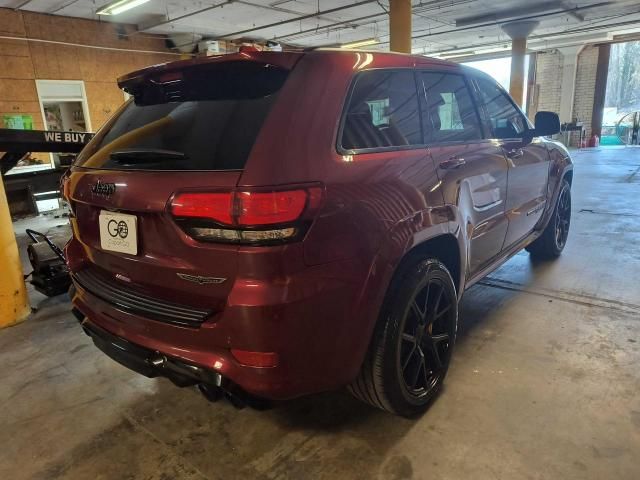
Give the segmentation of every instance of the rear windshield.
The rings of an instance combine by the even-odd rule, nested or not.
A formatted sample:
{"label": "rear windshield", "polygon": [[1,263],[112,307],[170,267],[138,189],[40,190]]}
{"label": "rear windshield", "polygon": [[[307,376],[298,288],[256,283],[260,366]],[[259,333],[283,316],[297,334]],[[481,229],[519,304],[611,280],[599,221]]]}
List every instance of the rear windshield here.
{"label": "rear windshield", "polygon": [[200,66],[173,73],[158,74],[154,77],[123,87],[133,97],[117,117],[109,122],[77,158],[76,165],[87,168],[125,170],[233,170],[242,169],[278,92],[288,76],[288,71],[279,67],[253,62],[228,62],[206,66]]}

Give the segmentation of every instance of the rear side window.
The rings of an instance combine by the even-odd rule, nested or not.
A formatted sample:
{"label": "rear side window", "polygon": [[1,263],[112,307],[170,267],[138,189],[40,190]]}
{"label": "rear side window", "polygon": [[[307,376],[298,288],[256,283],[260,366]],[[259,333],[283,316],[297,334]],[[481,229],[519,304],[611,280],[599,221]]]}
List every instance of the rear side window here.
{"label": "rear side window", "polygon": [[121,112],[118,117],[103,128],[92,143],[78,157],[76,165],[88,168],[112,169],[185,170],[234,170],[243,168],[279,90],[286,80],[288,71],[278,67],[252,62],[230,62],[197,67],[124,86],[135,98]]}
{"label": "rear side window", "polygon": [[353,150],[418,145],[422,144],[420,121],[415,80],[412,71],[386,70],[375,70],[361,73],[356,79],[344,117],[340,145],[345,149]]}
{"label": "rear side window", "polygon": [[426,103],[424,109],[424,117],[425,143],[437,143],[461,141],[469,141],[483,139],[478,115],[468,88],[462,75],[436,72],[424,72],[420,74],[424,89]]}
{"label": "rear side window", "polygon": [[495,139],[519,138],[528,128],[528,124],[524,116],[514,105],[505,92],[496,84],[484,78],[478,78],[477,82],[481,100],[484,105]]}

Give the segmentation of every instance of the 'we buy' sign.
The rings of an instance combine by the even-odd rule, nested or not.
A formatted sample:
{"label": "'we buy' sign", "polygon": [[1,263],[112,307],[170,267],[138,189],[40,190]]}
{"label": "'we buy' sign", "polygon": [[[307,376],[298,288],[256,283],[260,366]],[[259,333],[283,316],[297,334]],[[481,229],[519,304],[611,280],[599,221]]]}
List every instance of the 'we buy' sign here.
{"label": "'we buy' sign", "polygon": [[88,133],[70,132],[44,132],[45,141],[50,142],[54,142],[75,143],[82,144],[86,143]]}

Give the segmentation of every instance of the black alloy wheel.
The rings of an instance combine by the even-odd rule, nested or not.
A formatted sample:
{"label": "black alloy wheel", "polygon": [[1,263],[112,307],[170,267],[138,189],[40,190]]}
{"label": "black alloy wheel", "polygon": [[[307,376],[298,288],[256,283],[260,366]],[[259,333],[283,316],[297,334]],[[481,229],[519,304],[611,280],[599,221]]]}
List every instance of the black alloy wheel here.
{"label": "black alloy wheel", "polygon": [[450,361],[451,351],[452,329],[455,325],[454,310],[451,304],[457,300],[449,296],[445,287],[439,279],[430,279],[414,296],[402,320],[402,333],[400,337],[400,347],[398,351],[398,363],[404,383],[404,387],[409,394],[417,398],[428,396],[438,384],[446,370]]}
{"label": "black alloy wheel", "polygon": [[571,193],[569,188],[563,188],[558,199],[558,203],[555,214],[555,242],[558,250],[562,250],[566,244],[569,232],[571,213]]}
{"label": "black alloy wheel", "polygon": [[448,370],[455,342],[458,314],[458,308],[456,288],[453,278],[444,264],[435,258],[409,258],[400,266],[386,294],[384,304],[367,353],[358,376],[349,386],[351,393],[359,399],[376,407],[402,416],[411,417],[423,413],[429,406],[440,390]]}
{"label": "black alloy wheel", "polygon": [[563,179],[552,214],[545,228],[539,237],[525,248],[531,253],[532,258],[543,260],[558,258],[566,245],[569,233],[571,217],[571,185]]}

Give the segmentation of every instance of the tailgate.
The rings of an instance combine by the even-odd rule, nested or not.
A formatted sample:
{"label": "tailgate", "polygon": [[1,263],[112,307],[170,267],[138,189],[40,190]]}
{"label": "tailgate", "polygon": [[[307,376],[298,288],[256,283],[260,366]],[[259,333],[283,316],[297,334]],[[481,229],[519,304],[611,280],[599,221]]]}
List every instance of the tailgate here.
{"label": "tailgate", "polygon": [[[223,307],[236,274],[236,246],[196,242],[185,234],[175,223],[167,211],[167,204],[178,186],[182,189],[219,187],[232,189],[236,184],[241,172],[141,172],[95,171],[76,169],[69,178],[71,206],[75,215],[71,220],[75,239],[80,242],[85,253],[81,267],[72,263],[73,271],[89,268],[106,281],[116,282],[135,292],[179,304],[205,307],[218,310]],[[105,249],[101,240],[100,215],[130,215],[135,218],[136,254]],[[135,233],[129,229],[126,236],[130,237]]]}

